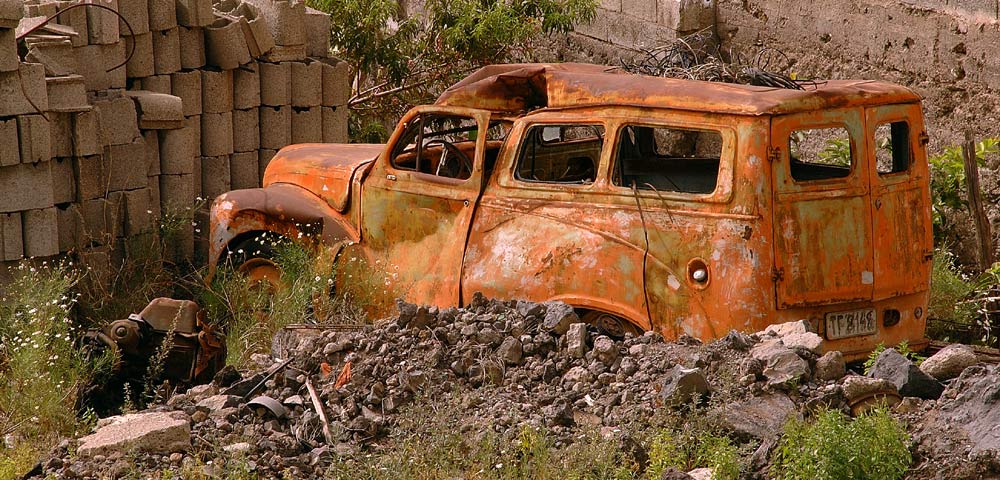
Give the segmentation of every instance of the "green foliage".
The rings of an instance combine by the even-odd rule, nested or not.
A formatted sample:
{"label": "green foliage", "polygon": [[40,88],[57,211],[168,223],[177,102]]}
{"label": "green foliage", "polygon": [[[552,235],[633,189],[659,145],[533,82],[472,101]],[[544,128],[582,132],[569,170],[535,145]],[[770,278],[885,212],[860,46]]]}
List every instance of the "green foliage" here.
{"label": "green foliage", "polygon": [[[949,211],[964,210],[968,206],[965,189],[965,173],[962,146],[950,146],[940,153],[929,158],[931,178],[932,208],[935,232],[939,234],[948,227],[946,215]],[[976,163],[981,166],[985,164],[986,155],[1000,153],[1000,138],[987,138],[975,144]]]}
{"label": "green foliage", "polygon": [[849,138],[834,138],[826,141],[823,149],[817,154],[822,163],[840,166],[851,166],[851,147]]}
{"label": "green foliage", "polygon": [[904,428],[884,409],[876,409],[853,420],[837,410],[821,410],[812,422],[793,419],[786,424],[781,443],[775,452],[772,464],[772,472],[776,478],[787,480],[843,480],[856,479],[885,480],[902,478],[912,461],[908,446],[909,438]]}
{"label": "green foliage", "polygon": [[645,477],[651,479],[659,479],[665,470],[671,467],[686,471],[696,468],[706,467],[714,469],[713,480],[729,480],[738,478],[740,472],[739,451],[729,438],[707,432],[702,432],[693,437],[665,429],[654,436],[649,447],[649,464]]}

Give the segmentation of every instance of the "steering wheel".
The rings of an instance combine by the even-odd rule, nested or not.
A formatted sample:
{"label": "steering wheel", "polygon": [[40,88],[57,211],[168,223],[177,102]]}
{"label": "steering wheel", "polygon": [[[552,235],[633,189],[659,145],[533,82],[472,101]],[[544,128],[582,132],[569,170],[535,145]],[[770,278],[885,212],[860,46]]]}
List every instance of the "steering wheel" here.
{"label": "steering wheel", "polygon": [[[443,139],[435,139],[426,143],[424,147],[428,147],[439,144],[443,147],[442,152],[435,175],[453,178],[462,178],[463,168],[471,175],[472,169],[472,162],[464,152],[453,144]],[[448,165],[448,160],[452,155],[458,158],[458,162]]]}

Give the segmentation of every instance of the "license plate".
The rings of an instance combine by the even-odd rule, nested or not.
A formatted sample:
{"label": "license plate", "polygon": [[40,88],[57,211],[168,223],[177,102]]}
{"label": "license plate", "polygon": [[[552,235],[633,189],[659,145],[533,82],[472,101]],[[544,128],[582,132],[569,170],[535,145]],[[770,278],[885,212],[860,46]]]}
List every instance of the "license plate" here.
{"label": "license plate", "polygon": [[876,324],[876,316],[875,309],[869,308],[848,311],[827,313],[825,316],[826,326],[826,335],[828,339],[837,339],[858,336],[875,334],[877,329]]}

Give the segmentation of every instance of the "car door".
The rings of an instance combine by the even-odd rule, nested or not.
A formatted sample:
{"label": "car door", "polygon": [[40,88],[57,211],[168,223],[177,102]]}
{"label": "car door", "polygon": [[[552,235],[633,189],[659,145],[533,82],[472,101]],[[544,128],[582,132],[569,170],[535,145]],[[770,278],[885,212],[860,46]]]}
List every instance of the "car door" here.
{"label": "car door", "polygon": [[362,240],[383,285],[373,285],[413,303],[446,306],[458,304],[462,262],[470,222],[481,191],[485,149],[487,136],[478,133],[488,131],[489,113],[471,109],[418,107],[404,117],[384,152],[365,181],[362,192]]}

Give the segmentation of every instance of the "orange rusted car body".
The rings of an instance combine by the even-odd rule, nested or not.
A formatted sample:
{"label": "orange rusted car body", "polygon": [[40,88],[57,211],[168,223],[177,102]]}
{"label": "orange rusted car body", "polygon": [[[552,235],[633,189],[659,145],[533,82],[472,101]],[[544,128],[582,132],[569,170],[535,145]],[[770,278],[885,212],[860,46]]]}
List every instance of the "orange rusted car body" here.
{"label": "orange rusted car body", "polygon": [[[858,359],[879,343],[924,346],[932,245],[926,139],[918,95],[905,88],[876,81],[828,81],[804,91],[626,75],[601,66],[577,64],[488,66],[447,90],[434,105],[413,108],[403,119],[387,145],[294,145],[281,150],[268,166],[262,189],[240,190],[221,195],[213,204],[210,258],[212,269],[238,240],[261,231],[316,238],[336,251],[338,264],[357,256],[379,262],[407,301],[444,307],[466,304],[477,291],[491,297],[540,301],[561,300],[583,310],[609,313],[672,339],[685,334],[708,340],[732,330],[758,331],[770,324],[808,319],[825,339],[825,347]],[[626,160],[652,132],[669,132],[710,132],[717,152],[708,160],[708,187],[677,187],[668,179],[657,187],[644,180],[670,176],[671,160],[649,167],[665,171],[624,175]],[[792,151],[800,131],[830,127],[845,131],[846,166],[814,166],[806,180],[795,177],[801,161]],[[545,181],[556,173],[535,171],[535,159],[555,144],[554,171],[581,168],[583,180]],[[471,126],[448,131],[450,140],[425,142],[429,123],[452,115]],[[893,150],[896,165],[883,173],[876,157],[882,150]],[[892,146],[876,145],[878,125],[892,125]],[[586,130],[586,142],[560,137],[573,128]],[[483,134],[496,126],[505,132],[496,139]],[[419,165],[437,160],[436,172]]]}

